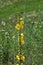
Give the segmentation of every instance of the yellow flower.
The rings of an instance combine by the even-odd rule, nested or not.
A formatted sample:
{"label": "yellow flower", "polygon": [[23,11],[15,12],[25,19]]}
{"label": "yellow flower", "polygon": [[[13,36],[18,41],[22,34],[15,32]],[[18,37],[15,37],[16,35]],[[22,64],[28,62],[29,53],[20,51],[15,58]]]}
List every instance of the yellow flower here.
{"label": "yellow flower", "polygon": [[24,35],[25,34],[21,33],[21,36],[24,37]]}
{"label": "yellow flower", "polygon": [[25,34],[21,33],[21,43],[23,46],[24,42],[24,35]]}
{"label": "yellow flower", "polygon": [[20,25],[24,25],[24,21],[22,21],[24,20],[20,21]]}
{"label": "yellow flower", "polygon": [[23,20],[22,16],[20,19],[21,20]]}
{"label": "yellow flower", "polygon": [[21,33],[21,40],[24,40],[24,35],[25,34]]}
{"label": "yellow flower", "polygon": [[16,24],[15,28],[18,30],[20,30],[20,24]]}
{"label": "yellow flower", "polygon": [[16,58],[19,62],[20,60],[20,56],[18,55],[17,54]]}
{"label": "yellow flower", "polygon": [[23,30],[24,25],[24,21],[20,21],[20,26]]}
{"label": "yellow flower", "polygon": [[24,45],[25,42],[23,41],[25,40],[21,40],[21,45]]}
{"label": "yellow flower", "polygon": [[24,63],[25,60],[25,56],[22,56],[21,54],[21,59]]}
{"label": "yellow flower", "polygon": [[18,63],[15,65],[20,65]]}

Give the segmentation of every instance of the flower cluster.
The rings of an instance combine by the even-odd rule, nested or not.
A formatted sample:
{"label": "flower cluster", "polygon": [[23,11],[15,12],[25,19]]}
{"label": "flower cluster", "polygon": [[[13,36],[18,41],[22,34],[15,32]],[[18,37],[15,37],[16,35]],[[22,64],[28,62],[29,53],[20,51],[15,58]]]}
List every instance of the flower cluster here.
{"label": "flower cluster", "polygon": [[23,61],[24,63],[25,59],[25,56],[21,55],[16,55],[16,59],[19,61]]}
{"label": "flower cluster", "polygon": [[24,25],[24,23],[23,18],[20,18],[20,23],[17,23],[15,27],[17,30],[23,29]]}
{"label": "flower cluster", "polygon": [[[23,18],[20,18],[19,21],[20,22],[16,24],[15,28],[19,31],[21,31],[24,27],[24,22]],[[20,52],[19,50],[20,53],[16,55],[16,59],[21,62],[21,61],[24,62],[25,60],[25,56],[22,54],[20,49],[19,48]],[[24,33],[20,32],[19,35],[18,39],[19,41],[20,46],[23,45],[24,45]],[[15,65],[20,65],[18,63]]]}

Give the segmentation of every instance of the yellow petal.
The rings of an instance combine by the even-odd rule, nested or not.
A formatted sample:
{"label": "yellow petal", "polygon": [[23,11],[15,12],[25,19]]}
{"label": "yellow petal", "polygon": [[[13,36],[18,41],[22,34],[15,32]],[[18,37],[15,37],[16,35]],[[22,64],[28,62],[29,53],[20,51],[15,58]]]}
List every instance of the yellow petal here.
{"label": "yellow petal", "polygon": [[24,61],[25,61],[25,56],[21,56],[21,60]]}
{"label": "yellow petal", "polygon": [[24,25],[20,25],[21,27],[22,30],[24,27]]}
{"label": "yellow petal", "polygon": [[24,36],[23,32],[22,34],[21,32],[21,36]]}
{"label": "yellow petal", "polygon": [[24,21],[20,21],[20,25],[24,25]]}
{"label": "yellow petal", "polygon": [[20,21],[20,26],[22,30],[24,26],[24,21]]}
{"label": "yellow petal", "polygon": [[21,42],[21,43],[23,46],[25,42],[24,41],[23,39]]}
{"label": "yellow petal", "polygon": [[20,30],[20,24],[16,24],[15,28],[18,30]]}
{"label": "yellow petal", "polygon": [[23,20],[22,16],[20,19],[21,20]]}
{"label": "yellow petal", "polygon": [[16,59],[20,61],[20,56],[18,55],[17,54]]}

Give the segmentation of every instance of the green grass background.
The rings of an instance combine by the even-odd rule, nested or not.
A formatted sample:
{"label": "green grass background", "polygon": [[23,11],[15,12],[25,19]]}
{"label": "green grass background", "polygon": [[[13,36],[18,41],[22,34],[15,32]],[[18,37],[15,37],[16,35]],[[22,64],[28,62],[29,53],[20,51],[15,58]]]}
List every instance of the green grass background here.
{"label": "green grass background", "polygon": [[[16,0],[11,0],[12,4],[11,5],[7,5],[6,3],[5,7],[4,4],[5,3],[9,2],[6,0],[0,0],[0,61],[0,65],[15,65],[15,63],[20,63],[16,60],[18,59],[15,59],[15,57],[18,53],[19,46],[18,45],[18,36],[19,32],[15,29],[15,25],[18,23],[18,19],[19,15],[21,17],[23,17],[25,23],[24,30],[21,31],[24,33],[25,37],[25,45],[21,47],[21,51],[22,49],[21,53],[24,53],[22,54],[26,56],[26,59],[24,63],[21,64],[24,65],[43,65],[43,0],[18,0],[14,1]],[[5,27],[4,24],[2,24],[2,21],[5,22]],[[1,4],[2,1],[3,3]]]}

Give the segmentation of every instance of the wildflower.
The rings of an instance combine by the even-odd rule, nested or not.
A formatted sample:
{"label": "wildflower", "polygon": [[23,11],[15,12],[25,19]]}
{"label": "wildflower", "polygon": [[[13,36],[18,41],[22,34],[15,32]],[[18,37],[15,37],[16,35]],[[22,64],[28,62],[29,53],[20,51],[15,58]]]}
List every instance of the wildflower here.
{"label": "wildflower", "polygon": [[24,20],[20,21],[20,25],[24,25],[24,21],[22,21]]}
{"label": "wildflower", "polygon": [[20,24],[16,24],[15,28],[18,30],[20,30]]}
{"label": "wildflower", "polygon": [[24,40],[21,40],[21,45],[24,45]]}
{"label": "wildflower", "polygon": [[23,30],[24,25],[24,21],[20,21],[20,25]]}
{"label": "wildflower", "polygon": [[22,30],[24,26],[23,25],[19,25],[21,26],[21,28]]}
{"label": "wildflower", "polygon": [[24,42],[24,35],[25,34],[21,33],[21,43],[23,46]]}
{"label": "wildflower", "polygon": [[16,58],[19,62],[20,60],[20,56],[18,55],[17,54]]}
{"label": "wildflower", "polygon": [[25,34],[21,33],[21,36],[24,37],[24,35]]}
{"label": "wildflower", "polygon": [[20,19],[21,20],[23,20],[22,16]]}
{"label": "wildflower", "polygon": [[21,54],[21,59],[24,63],[25,60],[25,56],[22,56]]}
{"label": "wildflower", "polygon": [[18,63],[15,65],[20,65]]}
{"label": "wildflower", "polygon": [[25,39],[24,38],[22,35],[21,40],[21,41]]}
{"label": "wildflower", "polygon": [[24,40],[24,36],[21,36],[21,41]]}

